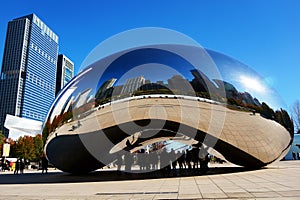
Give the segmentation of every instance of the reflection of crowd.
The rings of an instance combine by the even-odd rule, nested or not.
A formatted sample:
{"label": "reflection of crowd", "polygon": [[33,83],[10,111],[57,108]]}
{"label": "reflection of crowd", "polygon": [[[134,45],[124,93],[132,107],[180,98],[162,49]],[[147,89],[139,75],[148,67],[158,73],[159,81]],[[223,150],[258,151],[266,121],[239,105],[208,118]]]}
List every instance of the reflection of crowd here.
{"label": "reflection of crowd", "polygon": [[186,173],[192,173],[205,174],[209,170],[208,165],[210,158],[206,148],[193,147],[192,149],[188,149],[180,151],[176,151],[172,148],[169,152],[164,148],[156,151],[148,152],[144,149],[140,149],[138,152],[132,153],[128,151],[121,151],[117,153],[117,158],[114,164],[117,165],[117,170],[121,172],[122,165],[126,165],[124,166],[125,172],[130,172],[133,165],[138,165],[140,171],[144,172],[155,171],[159,170],[165,175],[178,175]]}
{"label": "reflection of crowd", "polygon": [[300,152],[297,152],[293,151],[292,154],[292,159],[295,160],[300,160]]}

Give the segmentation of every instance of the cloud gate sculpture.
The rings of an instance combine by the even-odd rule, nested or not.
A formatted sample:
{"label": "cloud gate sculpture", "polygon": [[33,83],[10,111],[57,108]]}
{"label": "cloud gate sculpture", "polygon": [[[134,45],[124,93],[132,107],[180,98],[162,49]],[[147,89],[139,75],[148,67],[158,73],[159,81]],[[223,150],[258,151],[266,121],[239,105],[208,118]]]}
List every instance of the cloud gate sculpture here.
{"label": "cloud gate sculpture", "polygon": [[[165,141],[169,141],[187,146],[199,147],[203,145],[212,148],[224,156],[228,161],[245,167],[258,168],[283,158],[291,145],[293,129],[293,125],[288,113],[284,110],[278,94],[256,73],[248,67],[235,59],[214,51],[194,46],[178,44],[152,44],[122,50],[102,58],[84,68],[58,95],[49,112],[48,117],[44,125],[43,136],[45,143],[45,152],[49,161],[57,168],[67,172],[75,173],[92,171],[114,162],[119,154],[127,155],[136,153],[141,149]],[[148,153],[154,153],[161,150],[157,149]]]}

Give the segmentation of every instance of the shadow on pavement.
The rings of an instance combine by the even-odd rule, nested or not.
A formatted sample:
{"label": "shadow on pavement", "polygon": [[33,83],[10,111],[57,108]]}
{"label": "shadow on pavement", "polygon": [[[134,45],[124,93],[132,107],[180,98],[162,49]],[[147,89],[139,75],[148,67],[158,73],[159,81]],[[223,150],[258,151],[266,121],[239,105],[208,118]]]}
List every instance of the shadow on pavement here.
{"label": "shadow on pavement", "polygon": [[0,174],[0,184],[29,184],[52,183],[65,183],[88,182],[93,182],[116,181],[134,180],[149,179],[172,178],[195,176],[201,176],[212,175],[241,172],[250,170],[245,168],[239,167],[217,167],[215,168],[210,168],[206,174],[202,174],[191,172],[187,169],[180,172],[178,170],[174,173],[167,174],[161,171],[158,171],[146,173],[140,173],[140,171],[133,171],[133,173],[128,173],[111,170],[96,171],[86,174],[70,174],[62,172],[50,172],[46,174],[35,172],[26,172],[28,173],[13,175],[15,174]]}

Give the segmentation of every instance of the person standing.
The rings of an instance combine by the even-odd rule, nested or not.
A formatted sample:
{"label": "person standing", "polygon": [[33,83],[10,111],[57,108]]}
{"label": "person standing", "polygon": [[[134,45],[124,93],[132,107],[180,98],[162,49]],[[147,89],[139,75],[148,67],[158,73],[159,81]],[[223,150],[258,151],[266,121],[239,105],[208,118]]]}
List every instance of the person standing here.
{"label": "person standing", "polygon": [[117,161],[116,159],[117,171],[120,172],[121,171],[121,167],[123,163],[123,155],[121,151],[117,153]]}
{"label": "person standing", "polygon": [[20,159],[20,174],[23,174],[24,172],[25,167],[25,163],[23,159]]}
{"label": "person standing", "polygon": [[207,149],[208,151],[208,147],[204,147],[203,143],[199,153],[200,163],[200,171],[202,174],[206,174],[209,169],[208,167],[209,159],[209,155]]}
{"label": "person standing", "polygon": [[16,164],[15,162],[15,167],[14,174],[18,174],[20,169],[20,159],[17,159]]}
{"label": "person standing", "polygon": [[296,154],[294,150],[292,153],[292,156],[293,160],[296,160]]}
{"label": "person standing", "polygon": [[44,155],[42,158],[42,162],[41,160],[42,164],[42,173],[44,173],[44,170],[46,174],[48,171],[48,161],[46,157]]}

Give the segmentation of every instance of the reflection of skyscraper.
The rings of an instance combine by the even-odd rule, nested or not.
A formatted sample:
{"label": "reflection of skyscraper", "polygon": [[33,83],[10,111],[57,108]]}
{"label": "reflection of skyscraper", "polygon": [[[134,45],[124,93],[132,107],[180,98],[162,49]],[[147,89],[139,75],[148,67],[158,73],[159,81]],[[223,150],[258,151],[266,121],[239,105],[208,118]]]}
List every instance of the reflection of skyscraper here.
{"label": "reflection of skyscraper", "polygon": [[47,114],[49,108],[55,97],[56,66],[57,62],[58,46],[58,36],[34,14],[33,14],[12,20],[8,24],[3,58],[1,75],[0,104],[0,129],[3,130],[6,137],[9,131],[3,127],[6,114],[10,114],[15,116],[27,118],[39,121],[43,121]]}
{"label": "reflection of skyscraper", "polygon": [[78,108],[87,103],[88,101],[88,96],[92,89],[90,88],[88,89],[83,92],[79,94],[78,95],[76,98],[74,105],[75,105],[74,108]]}
{"label": "reflection of skyscraper", "polygon": [[169,89],[174,90],[176,90],[184,92],[191,90],[192,90],[192,88],[188,80],[184,79],[181,75],[175,75],[170,79],[168,79],[168,85]]}
{"label": "reflection of skyscraper", "polygon": [[144,84],[145,84],[145,78],[142,76],[138,76],[138,77],[127,79],[122,89],[121,94],[130,94],[137,90],[138,88]]}
{"label": "reflection of skyscraper", "polygon": [[98,90],[95,96],[96,99],[106,98],[104,97],[108,95],[107,93],[110,88],[112,88],[112,87],[116,81],[118,79],[113,78],[111,79],[110,79],[104,82]]}
{"label": "reflection of skyscraper", "polygon": [[59,56],[58,54],[57,69],[56,86],[56,94],[73,78],[74,74],[74,63],[68,58],[65,55],[61,54]]}
{"label": "reflection of skyscraper", "polygon": [[191,70],[191,72],[195,78],[192,80],[192,84],[195,91],[198,92],[207,92],[209,91],[207,83],[208,84],[210,84],[210,79],[209,81],[208,77],[198,70],[194,69],[195,70]]}
{"label": "reflection of skyscraper", "polygon": [[232,84],[222,80],[219,80],[215,79],[214,82],[219,86],[217,87],[222,87],[222,85],[225,90],[226,96],[228,98],[236,98],[238,99],[239,92],[237,90]]}

